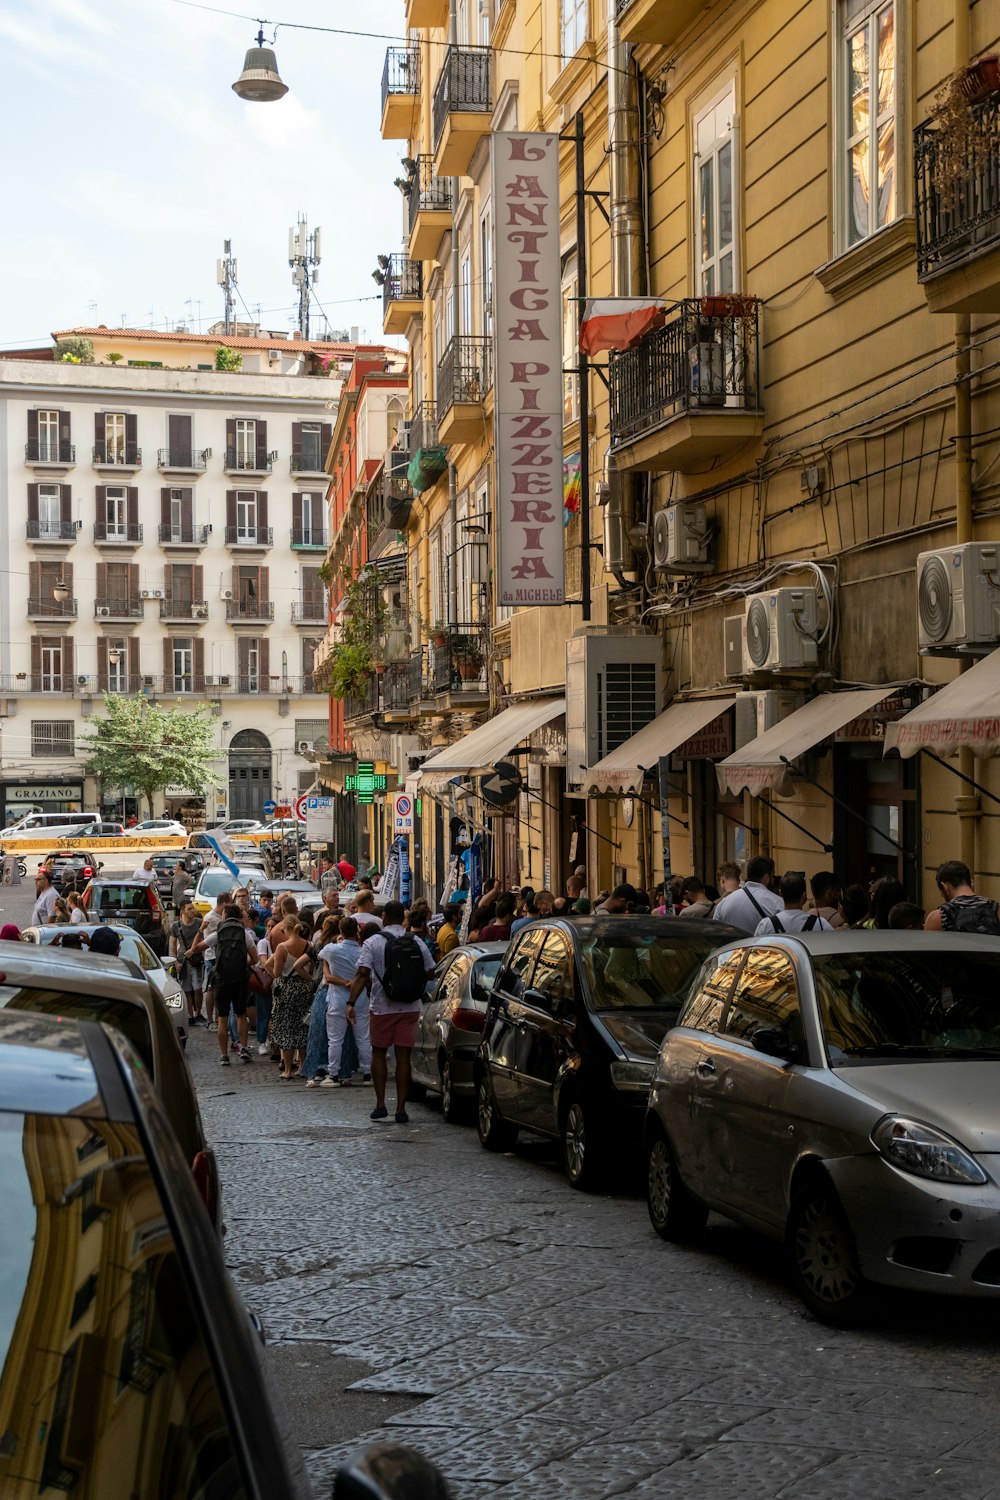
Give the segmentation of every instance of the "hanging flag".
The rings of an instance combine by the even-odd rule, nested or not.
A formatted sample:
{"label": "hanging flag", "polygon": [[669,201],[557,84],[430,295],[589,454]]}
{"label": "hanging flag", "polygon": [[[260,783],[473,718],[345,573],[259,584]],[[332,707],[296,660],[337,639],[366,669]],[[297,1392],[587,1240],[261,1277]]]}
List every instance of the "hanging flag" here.
{"label": "hanging flag", "polygon": [[580,336],[580,350],[590,356],[605,350],[621,351],[634,347],[648,334],[662,327],[666,319],[666,308],[662,299],[650,298],[608,298],[586,300]]}
{"label": "hanging flag", "polygon": [[563,487],[564,523],[568,524],[570,516],[579,513],[581,493],[581,456],[579,450],[563,459]]}

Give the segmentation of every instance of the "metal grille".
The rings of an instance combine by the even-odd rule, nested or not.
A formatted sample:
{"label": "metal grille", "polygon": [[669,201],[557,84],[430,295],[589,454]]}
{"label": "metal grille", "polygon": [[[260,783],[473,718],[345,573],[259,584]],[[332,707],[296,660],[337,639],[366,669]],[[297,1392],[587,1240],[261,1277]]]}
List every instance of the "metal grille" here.
{"label": "metal grille", "polygon": [[388,311],[391,303],[398,300],[419,301],[423,298],[422,275],[422,263],[408,258],[402,254],[393,254],[389,259],[389,265],[386,269],[383,290],[383,305],[384,313]]}
{"label": "metal grille", "polygon": [[960,153],[956,156],[956,142],[951,133],[940,131],[930,119],[922,123],[914,130],[914,176],[915,180],[918,278],[922,281],[948,266],[960,265],[1000,241],[1000,94],[995,94],[970,108],[966,134],[958,144]]}
{"label": "metal grille", "polygon": [[653,720],[658,711],[656,696],[656,668],[653,663],[607,663],[603,672],[598,674],[598,711],[599,759],[610,753]]}
{"label": "metal grille", "polygon": [[382,110],[391,95],[415,95],[419,93],[419,52],[416,47],[410,48],[389,47],[386,53],[382,77],[381,94]]}
{"label": "metal grille", "polygon": [[485,113],[492,111],[491,70],[491,50],[487,47],[479,48],[449,46],[434,89],[433,102],[433,142],[436,149],[443,131],[448,114],[460,112]]}
{"label": "metal grille", "polygon": [[420,212],[438,211],[451,212],[452,206],[451,179],[434,176],[434,157],[428,154],[417,157],[417,170],[413,177],[409,195],[409,232],[413,231],[417,216]]}
{"label": "metal grille", "polygon": [[31,721],[31,751],[33,757],[43,758],[74,757],[74,722],[70,721]]}
{"label": "metal grille", "polygon": [[455,404],[477,404],[482,402],[493,383],[492,358],[492,341],[481,337],[460,335],[451,339],[446,347],[437,371],[438,421]]}

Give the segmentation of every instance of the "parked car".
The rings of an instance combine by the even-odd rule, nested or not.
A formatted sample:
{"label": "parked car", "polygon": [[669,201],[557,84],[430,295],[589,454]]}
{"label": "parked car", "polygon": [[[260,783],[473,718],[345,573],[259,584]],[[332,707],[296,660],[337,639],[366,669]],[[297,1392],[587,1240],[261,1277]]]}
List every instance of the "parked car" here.
{"label": "parked car", "polygon": [[221,1226],[219,1179],[215,1154],[206,1139],[192,1079],[169,1012],[151,986],[143,969],[129,959],[17,942],[0,942],[0,1008],[105,1023],[115,1027],[130,1043],[148,1071],[186,1160],[195,1176],[214,1224]]}
{"label": "parked car", "polygon": [[449,1122],[460,1121],[475,1093],[473,1066],[482,1034],[488,1000],[507,944],[488,942],[465,945],[452,951],[437,966],[433,988],[421,1011],[416,1041],[411,1056],[413,1082],[441,1095],[444,1119]]}
{"label": "parked car", "polygon": [[156,953],[161,954],[165,951],[166,937],[163,924],[164,914],[163,904],[155,883],[123,877],[108,878],[100,877],[93,878],[83,891],[82,899],[89,921],[97,923],[122,923],[132,928],[145,938]]}
{"label": "parked car", "polygon": [[157,889],[163,902],[169,904],[172,900],[172,888],[176,866],[179,860],[183,863],[190,877],[189,886],[193,892],[197,874],[202,866],[198,866],[196,870],[192,870],[192,862],[187,858],[190,851],[183,849],[171,854],[163,854],[151,856],[155,873]]}
{"label": "parked car", "polygon": [[231,819],[219,825],[214,831],[228,834],[230,836],[245,833],[262,831],[264,826],[259,820],[249,819]]}
{"label": "parked car", "polygon": [[169,1014],[182,1045],[187,1046],[187,1003],[183,990],[174,973],[173,959],[162,960],[145,941],[131,928],[124,924],[84,924],[33,926],[21,930],[21,941],[41,945],[61,944],[66,935],[83,934],[89,938],[99,925],[113,925],[121,940],[119,957],[131,961],[141,969]]}
{"label": "parked car", "polygon": [[134,825],[130,831],[131,834],[140,835],[161,834],[165,836],[187,838],[189,834],[185,825],[177,820],[163,818],[145,820]]}
{"label": "parked car", "polygon": [[257,867],[238,867],[238,878],[233,876],[226,866],[220,864],[206,867],[199,876],[194,889],[193,903],[200,914],[205,915],[213,908],[218,897],[221,892],[234,890],[241,885],[251,889],[253,880],[260,880],[262,872]]}
{"label": "parked car", "polygon": [[794,1287],[816,1317],[843,1327],[863,1321],[873,1306],[872,1285],[1000,1298],[1000,1110],[1000,939],[962,934],[866,931],[748,940],[721,951],[704,969],[658,1058],[645,1128],[649,1214],[656,1232],[671,1240],[698,1231],[710,1208],[786,1242]]}
{"label": "parked car", "polygon": [[78,849],[54,852],[48,855],[38,867],[49,872],[53,884],[62,896],[72,892],[82,892],[88,883],[104,866],[93,853]]}
{"label": "parked car", "polygon": [[520,931],[510,943],[490,995],[482,1041],[475,1063],[478,1134],[488,1150],[509,1150],[521,1127],[561,1140],[564,1168],[573,1187],[597,1186],[613,1161],[627,1163],[640,1148],[646,1097],[660,1043],[674,1021],[703,962],[717,947],[742,934],[724,924],[663,917],[603,916],[586,919],[539,921]]}
{"label": "parked car", "polygon": [[129,832],[123,823],[111,821],[96,821],[79,829],[79,837],[108,837],[121,838],[126,836]]}
{"label": "parked car", "polygon": [[271,890],[276,900],[287,894],[293,896],[301,909],[317,908],[322,906],[322,896],[313,882],[283,877],[269,878],[263,870],[259,868],[247,871],[250,877],[249,886],[252,900],[255,892],[265,888]]}
{"label": "parked car", "polygon": [[[0,1377],[12,1413],[0,1449],[0,1492],[11,1497],[60,1492],[151,1500],[166,1494],[248,1500],[308,1500],[313,1495],[289,1421],[265,1371],[261,1336],[238,1297],[164,1112],[133,1050],[108,1026],[8,1012],[0,1015],[0,1116],[6,1148],[0,1156],[0,1192],[4,1205],[4,1325]],[[360,1455],[338,1482],[337,1493],[388,1500],[391,1494],[443,1494],[440,1478],[415,1453],[395,1463],[393,1482],[384,1488]]]}

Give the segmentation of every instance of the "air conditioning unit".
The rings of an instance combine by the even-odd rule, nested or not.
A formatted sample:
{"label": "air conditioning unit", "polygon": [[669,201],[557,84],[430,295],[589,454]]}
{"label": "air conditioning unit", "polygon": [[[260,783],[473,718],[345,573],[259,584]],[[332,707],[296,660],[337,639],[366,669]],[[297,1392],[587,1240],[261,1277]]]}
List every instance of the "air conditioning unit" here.
{"label": "air conditioning unit", "polygon": [[655,570],[682,573],[703,571],[711,566],[709,559],[709,542],[710,536],[705,505],[700,502],[681,502],[667,507],[655,513],[653,520],[653,565]]}
{"label": "air conditioning unit", "polygon": [[107,606],[96,606],[96,618],[109,618],[112,614],[111,608]]}
{"label": "air conditioning unit", "polygon": [[227,687],[231,685],[231,677],[227,676],[223,676],[218,679],[218,685],[221,687]]}
{"label": "air conditioning unit", "polygon": [[804,695],[798,691],[773,690],[741,692],[736,694],[734,719],[735,747],[738,751],[759,737],[802,705],[804,701]]}
{"label": "air conditioning unit", "polygon": [[218,686],[218,679],[213,676],[206,676],[205,683],[206,688]]}
{"label": "air conditioning unit", "polygon": [[155,686],[155,678],[152,676],[143,676],[143,687],[151,688]]}
{"label": "air conditioning unit", "polygon": [[313,748],[312,742],[306,740],[302,740],[297,743],[297,750],[299,754],[303,754],[312,750]]}
{"label": "air conditioning unit", "polygon": [[198,618],[203,619],[208,618],[209,611],[207,605],[195,605],[192,612],[194,618]]}
{"label": "air conditioning unit", "polygon": [[232,589],[224,589],[220,591],[220,599],[226,602],[232,601],[234,597],[234,593]]}
{"label": "air conditioning unit", "polygon": [[141,599],[147,599],[156,600],[165,598],[163,589],[145,589],[141,591]]}
{"label": "air conditioning unit", "polygon": [[582,787],[587,769],[631,737],[658,715],[662,706],[661,660],[663,647],[660,638],[644,635],[612,634],[604,632],[575,636],[566,643],[566,690],[567,786]]}
{"label": "air conditioning unit", "polygon": [[747,597],[744,604],[743,672],[747,675],[762,672],[802,670],[817,664],[817,603],[815,590],[809,588],[783,587]]}
{"label": "air conditioning unit", "polygon": [[979,645],[995,645],[1000,637],[1000,545],[989,543],[972,542],[918,554],[916,566],[919,646],[921,653],[954,652]]}
{"label": "air conditioning unit", "polygon": [[77,685],[84,688],[88,683],[89,679],[86,675],[78,675],[76,679]]}

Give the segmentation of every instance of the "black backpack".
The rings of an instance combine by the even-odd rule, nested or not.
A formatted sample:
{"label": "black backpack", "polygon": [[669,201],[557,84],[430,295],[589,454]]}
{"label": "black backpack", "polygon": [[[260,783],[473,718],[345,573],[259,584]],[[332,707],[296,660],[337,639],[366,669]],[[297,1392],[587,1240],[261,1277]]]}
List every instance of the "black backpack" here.
{"label": "black backpack", "polygon": [[409,933],[385,937],[385,948],[381,981],[386,996],[393,1004],[410,1005],[419,1001],[425,990],[427,979],[425,959],[418,940]]}
{"label": "black backpack", "polygon": [[217,932],[215,978],[216,984],[231,985],[248,984],[247,948],[244,928],[242,922],[228,920],[219,925]]}
{"label": "black backpack", "polygon": [[943,930],[949,931],[991,935],[1000,935],[1000,915],[995,901],[979,897],[958,897],[940,907]]}

